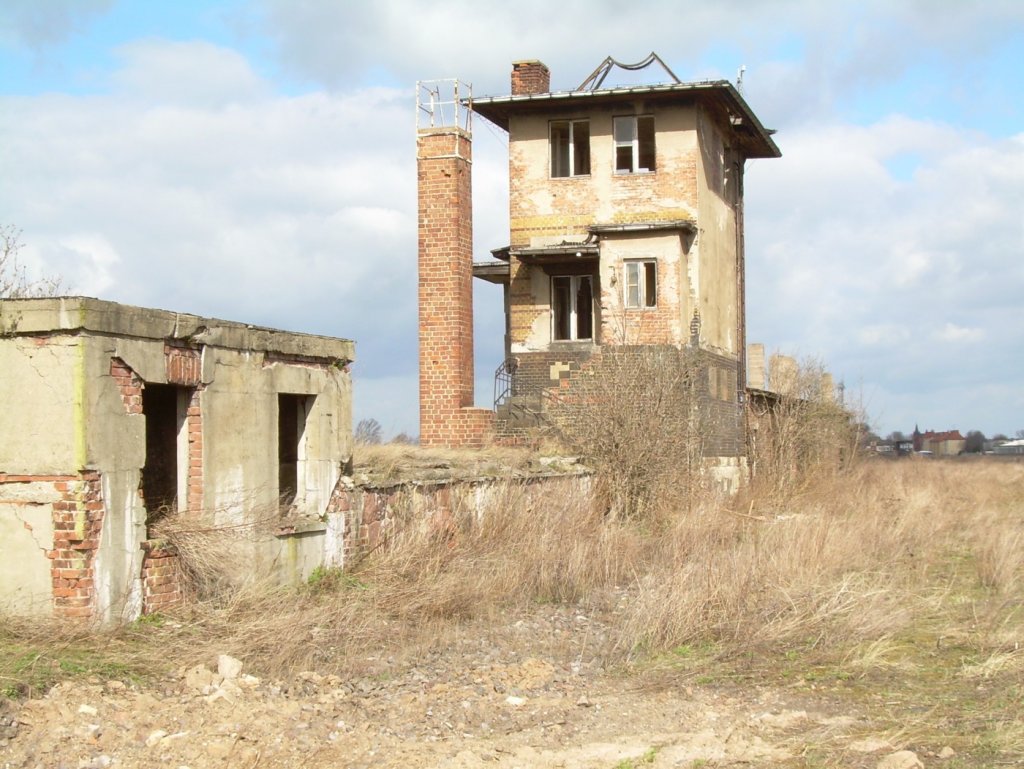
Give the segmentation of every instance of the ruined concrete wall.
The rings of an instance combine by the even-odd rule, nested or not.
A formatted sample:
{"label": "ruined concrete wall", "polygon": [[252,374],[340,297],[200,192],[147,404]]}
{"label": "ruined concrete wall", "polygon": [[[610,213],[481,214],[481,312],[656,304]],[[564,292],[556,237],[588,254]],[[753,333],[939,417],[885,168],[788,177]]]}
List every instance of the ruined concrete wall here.
{"label": "ruined concrete wall", "polygon": [[[351,456],[351,384],[347,367],[352,343],[271,331],[155,311],[75,298],[0,302],[0,391],[5,403],[0,416],[0,607],[26,612],[111,620],[133,618],[146,606],[164,606],[181,596],[163,586],[174,569],[173,554],[147,545],[152,514],[144,505],[143,471],[146,466],[148,421],[143,405],[147,386],[171,385],[178,401],[175,419],[176,493],[171,515],[193,515],[224,524],[247,524],[257,515],[280,515],[278,395],[284,393],[305,404],[303,430],[296,437],[295,513],[322,515]],[[193,339],[197,333],[238,347],[207,345],[175,337],[178,332]],[[254,551],[254,569],[266,566]],[[156,334],[154,338],[132,336],[132,332]]]}
{"label": "ruined concrete wall", "polygon": [[418,481],[389,485],[357,485],[347,478],[342,479],[334,493],[329,512],[318,521],[297,521],[283,526],[277,533],[275,573],[284,584],[305,581],[316,566],[347,568],[388,539],[408,531],[443,531],[461,516],[481,517],[494,505],[501,504],[511,496],[549,506],[551,499],[563,499],[591,494],[591,476],[584,474],[572,474],[510,479],[490,478],[459,480]]}

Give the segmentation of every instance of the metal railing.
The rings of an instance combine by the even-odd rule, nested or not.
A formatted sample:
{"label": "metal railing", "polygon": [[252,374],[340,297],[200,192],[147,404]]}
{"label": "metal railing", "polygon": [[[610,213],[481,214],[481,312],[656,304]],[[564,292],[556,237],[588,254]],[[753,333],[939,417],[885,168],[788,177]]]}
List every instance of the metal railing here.
{"label": "metal railing", "polygon": [[508,402],[511,397],[516,394],[517,386],[516,376],[519,366],[519,359],[511,357],[504,360],[495,372],[494,391],[494,407],[496,411],[500,406]]}

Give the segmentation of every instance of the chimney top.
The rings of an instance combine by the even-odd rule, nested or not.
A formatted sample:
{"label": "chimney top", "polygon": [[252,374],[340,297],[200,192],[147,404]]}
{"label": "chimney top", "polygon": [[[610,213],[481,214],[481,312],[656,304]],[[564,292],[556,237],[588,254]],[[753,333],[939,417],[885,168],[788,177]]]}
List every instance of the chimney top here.
{"label": "chimney top", "polygon": [[511,75],[511,92],[513,96],[545,93],[550,90],[550,72],[547,66],[538,60],[522,60],[513,62],[513,67]]}

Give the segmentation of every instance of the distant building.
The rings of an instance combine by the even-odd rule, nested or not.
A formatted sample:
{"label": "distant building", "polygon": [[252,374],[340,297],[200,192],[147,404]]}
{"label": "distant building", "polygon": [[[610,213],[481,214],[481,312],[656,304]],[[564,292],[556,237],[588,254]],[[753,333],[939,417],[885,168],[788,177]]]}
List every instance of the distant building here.
{"label": "distant building", "polygon": [[929,452],[936,456],[956,456],[965,452],[966,438],[957,430],[953,430],[941,432],[929,431],[921,433],[916,425],[912,438],[914,452]]}
{"label": "distant building", "polygon": [[1024,456],[1024,439],[1007,441],[998,445],[993,446],[992,452],[997,455],[1015,455]]}

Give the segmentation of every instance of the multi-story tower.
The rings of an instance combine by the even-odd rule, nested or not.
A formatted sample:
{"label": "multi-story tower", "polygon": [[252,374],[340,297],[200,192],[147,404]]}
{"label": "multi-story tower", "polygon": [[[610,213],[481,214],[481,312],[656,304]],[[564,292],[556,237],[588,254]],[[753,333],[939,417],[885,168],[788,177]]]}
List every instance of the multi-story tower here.
{"label": "multi-story tower", "polygon": [[518,397],[538,397],[544,388],[556,386],[605,345],[698,346],[708,363],[708,393],[720,412],[735,414],[714,450],[722,456],[742,453],[741,405],[744,397],[745,329],[743,215],[743,175],[746,159],[779,157],[781,152],[734,86],[727,81],[680,82],[654,54],[639,65],[620,65],[632,70],[660,63],[670,82],[651,85],[601,88],[615,62],[609,58],[576,90],[551,92],[548,67],[534,60],[514,63],[511,95],[473,100],[473,110],[509,134],[510,244],[493,252],[500,262],[475,266],[477,277],[506,285],[506,354]]}

